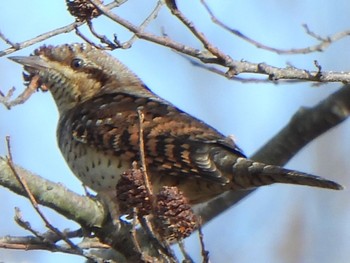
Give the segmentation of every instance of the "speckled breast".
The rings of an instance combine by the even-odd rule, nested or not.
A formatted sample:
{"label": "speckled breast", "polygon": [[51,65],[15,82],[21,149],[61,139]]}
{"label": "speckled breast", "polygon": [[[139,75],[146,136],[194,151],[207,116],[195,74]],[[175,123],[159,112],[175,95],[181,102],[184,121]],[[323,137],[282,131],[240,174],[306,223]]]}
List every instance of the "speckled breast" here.
{"label": "speckled breast", "polygon": [[75,140],[70,136],[69,128],[68,131],[61,131],[59,139],[59,147],[67,163],[72,171],[82,182],[85,185],[97,192],[114,190],[121,174],[131,167],[129,163],[123,163],[121,159],[117,158],[117,156],[94,150],[91,146]]}

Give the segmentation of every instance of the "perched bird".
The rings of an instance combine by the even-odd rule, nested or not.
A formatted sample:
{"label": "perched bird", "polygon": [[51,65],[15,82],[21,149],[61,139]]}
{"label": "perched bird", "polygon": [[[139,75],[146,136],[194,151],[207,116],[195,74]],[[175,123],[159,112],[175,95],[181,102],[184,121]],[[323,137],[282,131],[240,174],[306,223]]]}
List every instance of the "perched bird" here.
{"label": "perched bird", "polygon": [[121,174],[132,166],[133,161],[140,162],[140,145],[139,141],[140,123],[138,110],[145,116],[142,125],[144,144],[144,156],[153,191],[158,191],[161,186],[177,186],[192,204],[204,202],[226,191],[248,189],[276,183],[298,184],[333,189],[342,189],[340,185],[332,181],[316,176],[271,165],[260,163],[247,159],[232,139],[226,137],[210,126],[184,112],[156,95],[130,70],[119,61],[105,52],[86,44],[67,44],[58,46],[43,46],[36,50],[33,55],[26,57],[11,57],[11,59],[23,65],[29,74],[25,79],[30,80],[34,75],[38,77],[38,87],[50,91],[56,103],[60,115],[57,132],[58,145],[71,170],[83,183],[107,199],[115,198],[115,187]]}

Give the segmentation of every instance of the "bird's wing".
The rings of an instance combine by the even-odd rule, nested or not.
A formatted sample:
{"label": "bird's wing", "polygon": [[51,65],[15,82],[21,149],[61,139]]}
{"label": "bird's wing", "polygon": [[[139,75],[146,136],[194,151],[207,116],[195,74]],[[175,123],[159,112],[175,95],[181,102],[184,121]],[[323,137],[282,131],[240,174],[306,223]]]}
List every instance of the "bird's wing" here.
{"label": "bird's wing", "polygon": [[244,157],[244,155],[231,138],[224,136],[213,128],[160,99],[154,98],[139,97],[122,93],[116,93],[102,95],[85,102],[73,109],[71,113],[66,115],[66,120],[61,120],[76,141],[87,144],[107,153],[116,155],[130,162],[139,160],[140,145],[139,140],[140,122],[138,110],[145,116],[141,126],[144,134],[144,147],[147,165],[167,175],[178,176],[193,176],[224,184],[229,180],[223,176],[212,159],[211,152],[213,146],[219,149],[223,148],[226,152],[230,152],[240,157]]}

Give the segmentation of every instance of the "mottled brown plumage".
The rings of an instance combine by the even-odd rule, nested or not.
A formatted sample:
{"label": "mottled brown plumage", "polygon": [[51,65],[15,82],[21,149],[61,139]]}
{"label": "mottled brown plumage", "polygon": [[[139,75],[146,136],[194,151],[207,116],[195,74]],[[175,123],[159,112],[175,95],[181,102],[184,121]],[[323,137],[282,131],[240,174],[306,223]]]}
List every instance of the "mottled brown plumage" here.
{"label": "mottled brown plumage", "polygon": [[57,133],[59,146],[69,166],[82,182],[103,196],[108,197],[115,196],[114,190],[120,174],[129,169],[134,161],[139,161],[139,120],[137,111],[141,110],[144,115],[144,121],[142,125],[144,135],[145,157],[149,175],[155,192],[163,186],[178,186],[192,204],[205,201],[226,191],[253,188],[274,183],[284,183],[306,185],[334,189],[342,189],[337,183],[315,176],[270,165],[263,164],[248,160],[232,140],[201,121],[189,115],[152,93],[137,76],[117,60],[106,53],[86,44],[74,44],[58,46],[44,46],[35,51],[31,57],[13,57],[12,59],[24,65],[25,69],[29,73],[28,80],[35,75],[40,76],[40,84],[51,92],[57,105],[60,115]]}

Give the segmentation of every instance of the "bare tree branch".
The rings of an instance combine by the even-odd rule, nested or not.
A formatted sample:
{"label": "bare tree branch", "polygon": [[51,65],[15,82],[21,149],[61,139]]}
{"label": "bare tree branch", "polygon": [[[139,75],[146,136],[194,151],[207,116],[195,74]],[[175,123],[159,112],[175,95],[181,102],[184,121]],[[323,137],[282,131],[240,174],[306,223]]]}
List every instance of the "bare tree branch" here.
{"label": "bare tree branch", "polygon": [[[19,43],[15,43],[10,40],[3,35],[0,30],[0,38],[4,40],[6,43],[11,45],[11,47],[4,50],[0,51],[0,57],[8,55],[18,50],[24,49],[25,48],[53,37],[61,34],[68,33],[74,30],[78,27],[86,23],[84,22],[86,21],[77,21],[75,22],[70,24],[66,26],[58,28],[48,32],[39,35],[33,38]],[[126,1],[115,1],[105,7],[107,10],[118,6],[125,2]]]}
{"label": "bare tree branch", "polygon": [[197,39],[201,42],[203,46],[212,56],[222,60],[226,63],[230,63],[232,60],[229,56],[225,54],[211,43],[202,32],[199,32],[193,23],[178,9],[174,1],[173,5],[168,5],[168,6],[172,13],[174,15],[188,28]]}
{"label": "bare tree branch", "polygon": [[[35,175],[28,171],[18,166],[15,166],[17,172],[21,177],[25,178],[32,193],[38,202],[38,203],[53,209],[68,218],[82,225],[91,226],[101,226],[106,216],[106,212],[103,206],[96,200],[81,196],[65,188],[62,184],[54,183],[37,175]],[[27,196],[25,190],[23,189],[14,175],[6,160],[0,157],[0,185],[5,187],[14,192],[25,197]]]}
{"label": "bare tree branch", "polygon": [[236,36],[257,47],[266,50],[279,54],[306,54],[316,52],[321,52],[328,48],[331,44],[346,37],[350,36],[350,30],[347,30],[339,32],[327,37],[321,37],[310,30],[305,23],[303,26],[307,34],[316,39],[321,43],[303,48],[280,49],[271,47],[261,43],[247,36],[238,30],[230,27],[217,18],[214,13],[206,2],[205,0],[201,0],[201,2],[209,14],[213,22],[222,28]]}
{"label": "bare tree branch", "polygon": [[[96,0],[89,0],[100,12],[123,27],[134,33],[136,37],[161,45],[197,59],[204,63],[216,64],[225,68],[224,70],[219,69],[211,71],[231,79],[242,73],[252,73],[262,75],[267,75],[269,80],[275,81],[280,80],[298,80],[318,82],[340,82],[345,83],[350,82],[350,72],[320,71],[311,71],[288,66],[284,68],[280,68],[264,63],[255,63],[233,60],[230,56],[219,50],[200,32],[196,29],[195,25],[176,8],[171,10],[174,14],[194,35],[203,45],[205,49],[201,50],[185,45],[166,36],[158,36],[144,31],[145,26],[152,20],[159,11],[162,3],[158,1],[153,13],[139,26],[137,26],[117,15],[113,13],[110,9],[118,4],[114,3],[105,6]],[[29,40],[19,43],[14,44],[9,48],[0,52],[0,57],[42,41],[59,34],[71,32],[81,26],[85,22],[76,22],[71,24],[43,34]],[[115,46],[111,45],[112,41],[107,39],[106,37],[93,31],[95,36],[103,43],[109,43],[109,49],[118,47],[129,48],[135,37],[123,44],[117,42]],[[344,31],[323,39],[323,46],[330,42],[332,43],[348,35],[350,31]],[[1,38],[8,43],[13,43],[2,34]],[[79,35],[88,42],[93,43],[80,33]],[[309,50],[318,49],[322,47],[310,47]],[[212,12],[207,6],[208,13]],[[293,52],[300,53],[301,52],[293,50]]]}
{"label": "bare tree branch", "polygon": [[65,237],[65,236],[62,232],[52,225],[41,211],[36,200],[28,186],[28,184],[26,180],[18,174],[14,165],[12,158],[12,154],[10,141],[10,137],[8,135],[6,138],[8,154],[7,161],[10,168],[13,174],[16,178],[19,183],[20,183],[21,187],[25,190],[27,198],[29,199],[33,207],[36,211],[37,213],[44,222],[47,228],[48,228],[57,235],[61,237],[72,249],[74,249],[78,250],[78,253],[81,253],[80,249],[69,239]]}
{"label": "bare tree branch", "polygon": [[[155,19],[160,11],[163,4],[162,0],[158,1],[154,9],[139,27],[139,30],[142,31]],[[137,36],[136,34],[132,36],[131,39],[122,44],[122,48],[130,48],[137,38]]]}
{"label": "bare tree branch", "polygon": [[150,33],[145,32],[138,27],[110,11],[102,4],[95,0],[88,0],[92,3],[105,15],[114,21],[132,32],[141,39],[143,39],[172,49],[183,54],[199,59],[202,63],[213,63],[229,69],[221,73],[228,78],[232,78],[242,73],[251,73],[267,75],[269,79],[274,81],[282,79],[311,81],[318,82],[340,82],[345,83],[350,82],[350,72],[336,72],[332,71],[326,72],[314,71],[310,71],[293,67],[280,68],[269,65],[265,63],[252,63],[244,61],[238,61],[234,60],[229,56],[218,50],[209,42],[181,12],[176,9],[172,11],[194,34],[204,45],[207,49],[203,51],[184,45],[171,39],[166,36],[160,37]]}
{"label": "bare tree branch", "polygon": [[59,28],[53,30],[42,34],[35,37],[31,39],[18,43],[13,44],[11,47],[4,50],[0,51],[0,57],[10,54],[18,50],[23,49],[30,46],[48,39],[54,36],[56,36],[60,34],[67,33],[72,31],[77,27],[85,23],[83,22],[75,22],[66,26]]}
{"label": "bare tree branch", "polygon": [[[97,260],[99,259],[97,255],[89,252],[80,253],[75,249],[68,245],[59,245],[47,240],[43,240],[37,237],[29,236],[18,237],[14,236],[7,236],[5,237],[0,237],[0,248],[20,250],[44,250],[52,252],[59,252],[69,254],[78,255],[82,255],[88,259]],[[95,239],[86,238],[76,246],[82,251],[85,249],[109,249],[109,247],[101,243]],[[68,235],[68,232],[67,237],[71,238],[76,237],[73,235]],[[104,260],[101,257],[100,260]]]}

